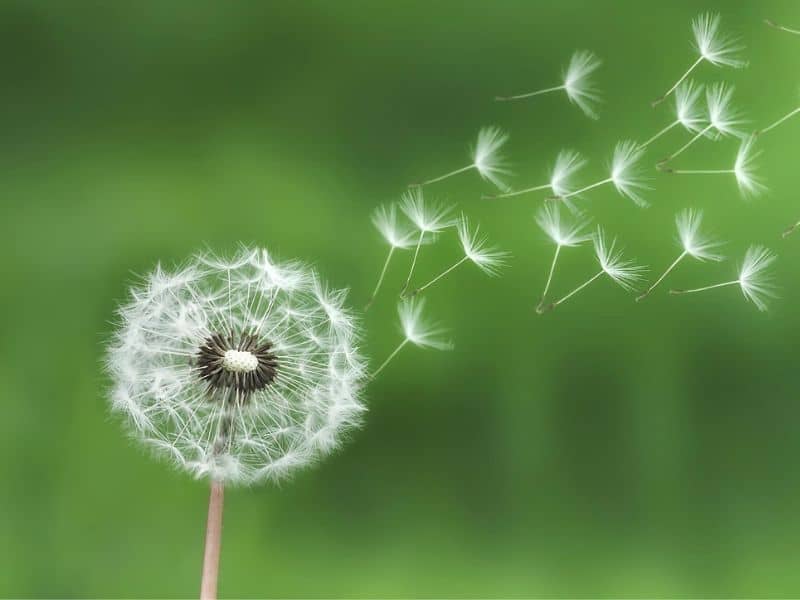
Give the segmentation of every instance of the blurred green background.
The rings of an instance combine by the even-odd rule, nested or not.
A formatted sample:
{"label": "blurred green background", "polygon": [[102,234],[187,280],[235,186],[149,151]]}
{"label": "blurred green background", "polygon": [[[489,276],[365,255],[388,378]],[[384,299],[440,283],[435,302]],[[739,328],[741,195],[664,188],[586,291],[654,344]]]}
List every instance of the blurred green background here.
{"label": "blurred green background", "polygon": [[[373,206],[398,198],[407,183],[463,166],[479,127],[495,123],[509,131],[516,186],[541,183],[559,148],[576,148],[592,160],[580,181],[600,178],[616,140],[647,138],[672,120],[670,105],[649,106],[693,61],[688,21],[703,9],[721,10],[725,30],[742,34],[751,64],[745,71],[699,67],[696,80],[736,83],[736,101],[757,128],[796,107],[800,38],[763,26],[766,16],[799,28],[800,11],[795,0],[704,4],[693,2],[183,2],[0,2],[2,164],[0,394],[0,596],[188,597],[198,591],[208,487],[147,458],[107,413],[102,357],[117,306],[135,275],[180,260],[198,248],[231,249],[240,241],[262,244],[281,256],[312,261],[336,286],[350,286],[353,305],[362,306],[374,284],[386,250],[368,221]],[[603,279],[554,312],[538,318],[533,312],[553,251],[532,222],[540,196],[487,203],[479,196],[492,190],[472,172],[430,187],[426,195],[455,203],[515,257],[504,277],[494,280],[467,266],[429,292],[429,312],[450,328],[457,348],[451,353],[407,349],[369,389],[367,423],[340,452],[282,486],[232,490],[227,494],[220,591],[223,596],[800,596],[797,360],[800,234],[782,241],[780,232],[800,217],[798,196],[799,118],[763,137],[761,171],[772,191],[764,198],[743,202],[732,177],[682,177],[653,173],[650,209],[639,209],[607,188],[589,194],[591,213],[657,276],[677,254],[672,217],[682,207],[704,208],[708,226],[725,239],[731,260],[721,264],[684,263],[644,304]],[[590,121],[561,94],[518,103],[494,104],[493,95],[552,86],[575,48],[593,49],[606,62],[596,78],[605,98],[599,122]],[[762,315],[734,287],[682,298],[666,295],[669,286],[700,286],[735,277],[736,262],[751,242],[767,244],[781,255],[775,269],[782,296]],[[367,350],[375,366],[399,342],[394,297],[410,258],[396,261],[384,293],[364,320]],[[552,293],[562,295],[596,271],[591,249],[565,250]],[[677,162],[685,168],[728,168],[738,144],[700,142]],[[460,256],[451,235],[422,253],[419,282]],[[688,139],[676,129],[653,146],[647,166]]]}

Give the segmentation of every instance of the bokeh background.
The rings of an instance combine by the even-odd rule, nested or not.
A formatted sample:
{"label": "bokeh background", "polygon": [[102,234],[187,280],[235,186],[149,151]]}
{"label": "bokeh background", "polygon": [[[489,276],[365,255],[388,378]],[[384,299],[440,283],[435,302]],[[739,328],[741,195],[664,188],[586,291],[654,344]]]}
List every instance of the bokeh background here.
{"label": "bokeh background", "polygon": [[[180,260],[198,248],[231,249],[240,241],[263,244],[279,255],[314,262],[334,285],[350,287],[353,305],[362,306],[374,284],[386,250],[368,220],[374,206],[399,198],[407,183],[463,166],[480,126],[496,124],[512,132],[508,150],[520,186],[542,182],[559,148],[575,148],[592,160],[581,180],[600,178],[616,140],[645,139],[672,120],[671,105],[649,106],[693,61],[688,21],[703,9],[720,10],[725,29],[742,35],[751,64],[745,71],[699,67],[697,81],[730,81],[754,129],[796,107],[800,38],[765,27],[766,16],[800,28],[800,11],[795,0],[751,2],[370,2],[75,1],[5,1],[0,4],[1,291],[0,296],[0,596],[188,597],[197,594],[208,486],[153,461],[129,441],[107,410],[102,358],[115,310],[137,273]],[[781,240],[780,232],[798,218],[799,117],[762,138],[761,172],[772,190],[763,198],[744,202],[732,177],[678,177],[652,172],[651,208],[641,210],[609,188],[590,194],[590,213],[657,275],[677,255],[672,218],[681,207],[704,208],[708,225],[728,242],[725,264],[684,263],[644,304],[604,279],[545,317],[533,311],[553,251],[532,221],[540,196],[493,202],[479,199],[492,189],[473,172],[428,188],[426,195],[455,203],[515,257],[502,278],[492,279],[467,266],[429,292],[429,312],[451,329],[456,348],[448,353],[407,349],[370,388],[368,422],[338,454],[282,486],[232,490],[227,494],[220,592],[225,596],[800,596],[800,493],[797,355],[800,235]],[[590,121],[561,94],[513,104],[492,102],[494,95],[556,85],[562,68],[575,48],[593,49],[606,62],[596,78],[605,98],[599,121]],[[688,297],[669,297],[668,286],[701,286],[735,277],[736,262],[751,242],[767,244],[781,256],[774,271],[782,296],[762,315],[734,287]],[[376,366],[399,341],[394,301],[410,256],[400,256],[375,307],[365,317],[366,349]],[[596,271],[592,251],[586,247],[564,252],[552,293],[562,295]],[[738,144],[730,140],[699,143],[678,161],[685,168],[729,168]],[[421,255],[420,282],[460,256],[452,234]],[[648,165],[688,139],[677,129],[653,146]]]}

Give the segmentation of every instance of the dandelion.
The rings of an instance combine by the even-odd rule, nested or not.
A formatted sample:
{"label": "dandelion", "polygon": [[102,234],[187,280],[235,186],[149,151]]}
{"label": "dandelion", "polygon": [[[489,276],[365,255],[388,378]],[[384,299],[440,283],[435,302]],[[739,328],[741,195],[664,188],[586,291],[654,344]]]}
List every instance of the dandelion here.
{"label": "dandelion", "polygon": [[562,298],[538,310],[539,314],[552,310],[605,274],[624,289],[633,292],[634,286],[642,279],[642,275],[646,268],[635,265],[633,261],[625,259],[621,249],[616,247],[616,238],[609,243],[605,233],[599,226],[593,238],[594,248],[597,260],[601,268],[599,272]]}
{"label": "dandelion", "polygon": [[725,66],[735,68],[744,68],[748,62],[735,56],[744,49],[737,38],[720,32],[721,18],[719,14],[704,13],[698,16],[692,21],[691,25],[694,38],[694,47],[699,57],[667,92],[651,104],[656,106],[665,100],[704,60],[717,67]]}
{"label": "dandelion", "polygon": [[659,165],[663,165],[679,155],[695,143],[699,138],[706,137],[712,134],[724,137],[730,135],[737,137],[743,137],[743,132],[738,128],[745,123],[740,112],[731,106],[731,102],[733,95],[734,87],[723,83],[717,83],[708,87],[706,91],[706,97],[708,109],[708,125],[701,130],[683,146],[669,156],[659,161]]}
{"label": "dandelion", "polygon": [[384,280],[390,262],[395,251],[399,249],[407,249],[413,245],[412,238],[412,232],[398,225],[397,218],[397,208],[395,204],[391,204],[387,206],[380,206],[373,211],[372,220],[374,225],[389,246],[389,250],[381,271],[376,285],[364,310],[369,308],[378,294]]}
{"label": "dandelion", "polygon": [[681,83],[675,90],[675,120],[640,145],[645,148],[678,125],[682,126],[690,132],[695,133],[701,129],[705,121],[705,117],[700,102],[703,91],[703,84],[697,85],[691,79]]}
{"label": "dandelion", "polygon": [[672,295],[700,292],[713,289],[735,285],[739,285],[746,300],[753,302],[760,311],[767,311],[767,299],[776,297],[772,283],[772,277],[766,272],[776,258],[775,254],[763,246],[754,245],[749,247],[739,270],[738,278],[734,280],[694,289],[676,290],[669,290]]}
{"label": "dandelion", "polygon": [[413,184],[409,187],[419,187],[434,183],[473,169],[477,170],[482,178],[490,182],[500,189],[505,191],[509,187],[502,181],[501,176],[511,175],[504,157],[500,153],[501,148],[507,141],[509,136],[497,127],[484,127],[479,132],[477,142],[471,153],[472,163],[441,176],[417,184]]}
{"label": "dandelion", "polygon": [[398,312],[403,338],[401,342],[372,374],[372,378],[376,377],[397,355],[409,343],[421,348],[428,348],[440,350],[451,350],[453,346],[452,342],[444,338],[448,332],[437,323],[430,321],[424,317],[423,310],[425,303],[424,299],[418,298],[402,299],[398,306]]}
{"label": "dandelion", "polygon": [[751,136],[742,142],[736,156],[734,167],[730,169],[704,170],[691,170],[665,169],[666,172],[677,174],[734,174],[741,193],[746,197],[754,197],[765,191],[766,187],[755,173],[755,161],[762,151],[755,152],[753,148],[756,136]]}
{"label": "dandelion", "polygon": [[682,251],[677,258],[651,286],[642,294],[636,298],[637,302],[648,296],[684,258],[690,257],[700,261],[721,261],[724,257],[715,251],[722,243],[701,232],[702,218],[702,211],[691,209],[686,209],[677,215],[675,221],[678,234],[678,238]]}
{"label": "dandelion", "polygon": [[244,248],[229,260],[209,255],[194,256],[185,266],[170,272],[159,267],[131,290],[131,300],[119,309],[120,325],[108,350],[107,367],[113,382],[111,408],[124,417],[130,432],[152,452],[197,477],[212,481],[202,587],[202,597],[215,597],[224,485],[245,485],[280,480],[331,452],[348,430],[357,425],[364,410],[360,397],[366,367],[358,350],[359,326],[344,305],[346,292],[327,288],[303,263],[276,263],[266,250]]}
{"label": "dandelion", "polygon": [[477,226],[473,231],[466,216],[462,215],[457,225],[457,230],[464,254],[462,258],[424,285],[416,289],[410,296],[417,295],[468,261],[472,262],[481,270],[489,276],[497,276],[505,265],[508,253],[489,246],[487,238],[481,235]]}
{"label": "dandelion", "polygon": [[781,25],[769,19],[765,19],[764,22],[768,25],[776,29],[796,35],[800,35],[800,30],[794,29],[789,28]]}
{"label": "dandelion", "polygon": [[611,182],[620,194],[642,207],[647,206],[647,202],[641,197],[639,190],[650,189],[645,183],[647,179],[642,173],[639,164],[644,154],[644,149],[635,142],[631,141],[623,141],[616,144],[611,163],[609,177],[592,184],[583,188],[556,195],[551,199],[565,200],[579,195],[594,188],[607,184]]}
{"label": "dandelion", "polygon": [[594,105],[600,101],[600,96],[591,79],[592,74],[602,65],[602,61],[594,53],[584,50],[578,50],[573,53],[568,66],[563,76],[561,85],[523,94],[511,96],[499,96],[494,99],[500,101],[506,101],[523,99],[554,92],[563,91],[567,94],[569,100],[576,105],[589,117],[593,119],[598,118]]}
{"label": "dandelion", "polygon": [[411,281],[421,246],[425,243],[432,242],[435,235],[444,229],[452,225],[450,215],[452,208],[434,204],[426,204],[421,188],[416,188],[405,193],[401,202],[400,208],[415,226],[419,233],[417,239],[410,269],[404,285],[401,291],[401,295],[406,291]]}
{"label": "dandelion", "polygon": [[537,312],[541,312],[549,289],[561,249],[565,247],[575,247],[592,239],[592,235],[586,232],[586,228],[590,220],[586,218],[580,218],[571,224],[566,224],[562,219],[558,204],[549,203],[542,206],[536,216],[536,222],[539,227],[556,246],[553,258],[543,290],[537,308]]}
{"label": "dandelion", "polygon": [[533,192],[540,191],[550,188],[554,196],[560,196],[567,195],[575,189],[573,180],[576,173],[586,165],[587,161],[578,152],[570,150],[560,150],[550,174],[550,181],[545,184],[527,188],[522,190],[514,191],[496,195],[485,195],[483,199],[490,199],[511,197]]}
{"label": "dandelion", "polygon": [[797,107],[770,125],[756,132],[756,136],[767,132],[773,129],[789,119],[800,112],[800,107]]}

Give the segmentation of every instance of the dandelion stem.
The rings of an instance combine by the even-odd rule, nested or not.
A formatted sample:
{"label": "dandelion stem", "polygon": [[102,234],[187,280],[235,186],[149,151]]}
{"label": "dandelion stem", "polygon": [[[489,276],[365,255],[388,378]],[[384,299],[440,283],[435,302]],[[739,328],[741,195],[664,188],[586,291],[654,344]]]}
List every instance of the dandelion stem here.
{"label": "dandelion stem", "polygon": [[435,277],[430,281],[424,285],[414,290],[410,296],[415,296],[423,291],[439,280],[441,279],[454,270],[469,259],[468,255],[464,257],[451,266]]}
{"label": "dandelion stem", "polygon": [[740,283],[738,279],[731,281],[698,288],[685,290],[681,289],[672,289],[668,292],[672,295],[676,295],[700,292],[704,291],[732,285],[736,285]]}
{"label": "dandelion stem", "polygon": [[783,231],[782,236],[783,238],[787,237],[800,227],[800,221],[799,221],[794,224]]}
{"label": "dandelion stem", "polygon": [[800,106],[790,112],[786,115],[767,127],[756,133],[760,134],[765,133],[778,126],[796,114],[800,113]]}
{"label": "dandelion stem", "polygon": [[425,232],[424,230],[421,230],[420,233],[413,257],[412,262],[408,276],[400,293],[401,297],[405,293],[411,281],[417,260],[419,251],[422,244]]}
{"label": "dandelion stem", "polygon": [[543,184],[545,185],[536,186],[524,189],[500,194],[492,195],[484,195],[483,198],[488,199],[505,198],[512,197],[532,192],[539,191],[549,188],[551,184]]}
{"label": "dandelion stem", "polygon": [[555,251],[548,275],[544,289],[541,295],[541,299],[539,305],[540,308],[543,304],[547,295],[552,279],[555,268],[560,252],[561,248],[561,244],[558,244]]}
{"label": "dandelion stem", "polygon": [[475,164],[471,164],[464,167],[456,170],[443,175],[420,183],[410,184],[409,187],[420,187],[441,181],[452,176],[462,173],[475,168]]}
{"label": "dandelion stem", "polygon": [[646,147],[679,124],[679,121],[676,120],[650,138],[639,146],[641,148],[646,148]]}
{"label": "dandelion stem", "polygon": [[207,525],[200,595],[201,600],[215,600],[217,596],[217,588],[221,542],[224,496],[224,484],[220,481],[212,480],[211,485],[208,509]]}
{"label": "dandelion stem", "polygon": [[552,310],[583,289],[589,285],[605,273],[606,272],[602,270],[579,286],[565,296],[558,300],[545,307],[541,312]]}
{"label": "dandelion stem", "polygon": [[675,174],[701,174],[705,175],[710,174],[732,174],[736,172],[732,169],[710,170],[684,170],[668,169],[667,172]]}
{"label": "dandelion stem", "polygon": [[528,98],[565,89],[564,84],[559,86],[553,87],[540,90],[528,93],[510,96],[496,96],[495,99],[497,101],[506,101],[522,99]]}
{"label": "dandelion stem", "polygon": [[368,310],[374,301],[380,288],[382,284],[389,265],[391,259],[395,250],[395,246],[392,245],[389,251],[380,274],[377,284],[369,300],[365,306],[365,311]]}
{"label": "dandelion stem", "polygon": [[714,126],[710,124],[699,132],[692,138],[682,147],[664,159],[658,162],[662,164],[670,161],[675,158],[692,145],[699,139],[707,133],[707,132]]}
{"label": "dandelion stem", "polygon": [[613,181],[613,178],[607,178],[578,190],[569,193],[561,196],[555,197],[555,199],[566,199],[573,196],[577,195]]}
{"label": "dandelion stem", "polygon": [[765,19],[765,23],[770,26],[776,29],[796,35],[800,35],[800,30],[792,29],[781,25],[769,19]]}
{"label": "dandelion stem", "polygon": [[395,357],[405,346],[409,341],[406,337],[385,360],[372,374],[369,379],[374,379]]}
{"label": "dandelion stem", "polygon": [[664,272],[646,291],[636,298],[637,302],[647,297],[661,282],[680,262],[687,255],[687,251],[683,251],[678,257]]}
{"label": "dandelion stem", "polygon": [[651,103],[654,108],[664,101],[689,75],[703,60],[704,57],[701,55],[691,66],[678,80],[669,90],[660,97]]}

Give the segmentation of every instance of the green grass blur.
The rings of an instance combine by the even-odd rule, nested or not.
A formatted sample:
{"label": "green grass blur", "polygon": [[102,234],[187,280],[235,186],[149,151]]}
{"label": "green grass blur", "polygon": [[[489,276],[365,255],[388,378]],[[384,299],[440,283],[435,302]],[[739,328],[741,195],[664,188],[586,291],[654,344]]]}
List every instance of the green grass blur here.
{"label": "green grass blur", "polygon": [[[188,597],[197,594],[208,486],[148,458],[108,415],[101,361],[116,307],[135,275],[180,260],[198,248],[231,249],[240,241],[263,244],[279,255],[313,262],[336,286],[349,286],[356,307],[367,299],[386,254],[368,219],[374,205],[398,198],[407,183],[461,167],[480,126],[496,124],[510,131],[516,187],[541,182],[559,148],[576,148],[592,160],[581,181],[601,176],[616,140],[647,138],[672,120],[668,103],[654,111],[649,104],[693,62],[688,21],[703,9],[721,10],[725,29],[742,35],[751,67],[743,71],[700,66],[697,81],[730,81],[755,129],[796,107],[800,38],[763,26],[764,17],[800,27],[795,0],[746,2],[454,2],[56,2],[0,2],[1,109],[0,330],[0,596]],[[799,117],[763,137],[760,165],[772,192],[759,200],[742,201],[732,177],[684,177],[653,173],[652,207],[642,210],[605,188],[590,194],[590,212],[656,275],[677,255],[672,216],[683,207],[704,208],[708,225],[727,241],[725,264],[684,263],[644,304],[604,279],[545,317],[532,312],[553,252],[533,223],[538,196],[486,203],[479,197],[491,189],[472,172],[430,187],[427,196],[454,202],[515,257],[504,277],[494,280],[467,266],[429,292],[430,313],[452,329],[456,349],[449,353],[406,349],[369,391],[368,421],[337,454],[283,486],[233,490],[227,494],[220,591],[223,596],[800,596],[800,510],[797,353],[800,235],[780,240],[781,230],[798,219]],[[560,94],[517,103],[493,103],[494,95],[552,85],[575,48],[592,49],[606,61],[597,78],[605,98],[599,122],[589,120]],[[781,299],[762,315],[733,288],[685,297],[669,297],[668,286],[703,286],[734,277],[735,263],[753,241],[777,250]],[[394,296],[407,267],[407,254],[395,263],[383,294],[364,320],[367,350],[375,366],[398,342]],[[563,294],[596,270],[592,252],[586,247],[564,252],[552,293]],[[699,143],[677,161],[684,168],[730,167],[737,143]],[[453,236],[422,253],[420,282],[459,256]],[[660,140],[647,157],[652,163],[688,139],[676,130]]]}

